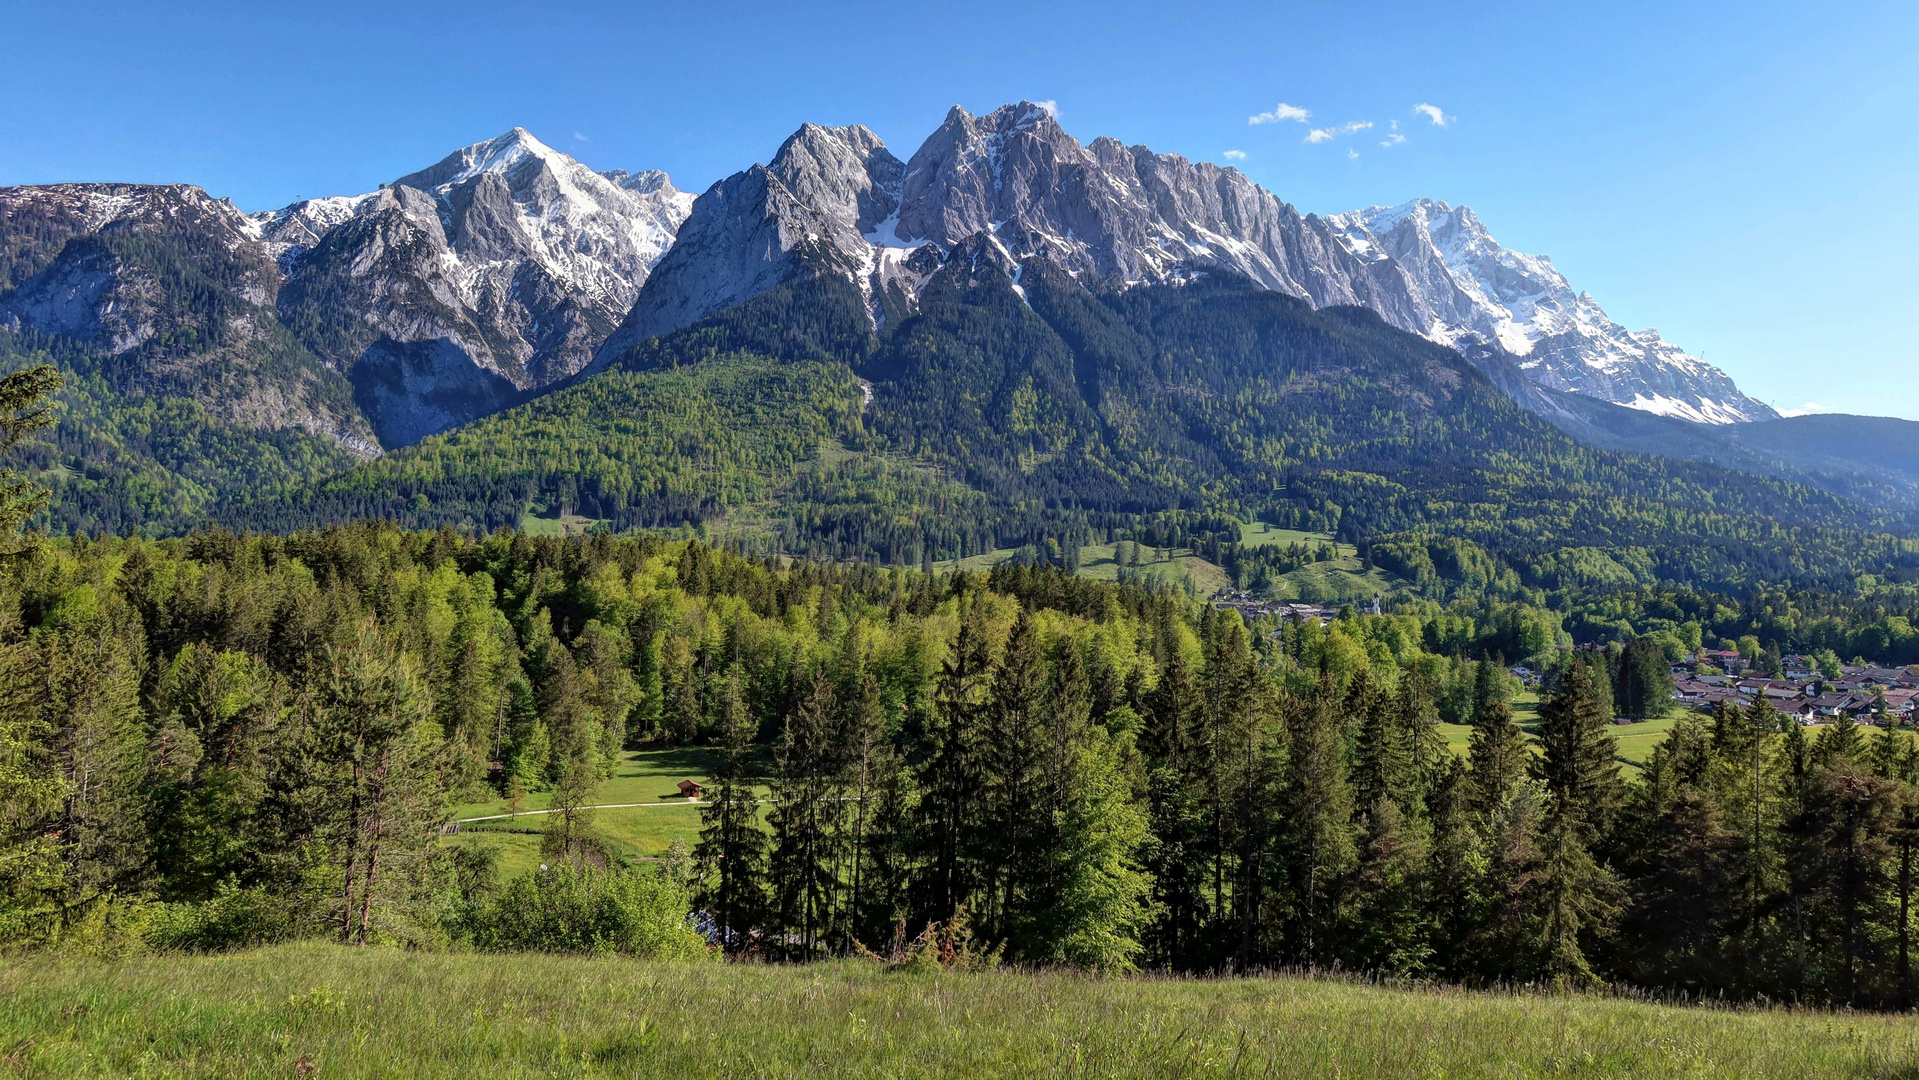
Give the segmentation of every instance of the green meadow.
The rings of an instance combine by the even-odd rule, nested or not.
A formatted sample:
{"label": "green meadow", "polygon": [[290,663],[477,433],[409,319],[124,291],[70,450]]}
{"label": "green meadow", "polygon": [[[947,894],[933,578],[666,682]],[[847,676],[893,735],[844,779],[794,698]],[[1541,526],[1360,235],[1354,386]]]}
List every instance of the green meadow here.
{"label": "green meadow", "polygon": [[1919,1075],[1919,1025],[1901,1016],[1661,1005],[1613,998],[1391,988],[1333,979],[1270,977],[1191,980],[1097,977],[1063,972],[891,973],[862,960],[805,966],[646,962],[609,958],[425,953],[299,945],[210,956],[93,960],[51,955],[0,961],[0,1077],[408,1078],[657,1077],[669,1078],[1166,1077],[1907,1077]]}

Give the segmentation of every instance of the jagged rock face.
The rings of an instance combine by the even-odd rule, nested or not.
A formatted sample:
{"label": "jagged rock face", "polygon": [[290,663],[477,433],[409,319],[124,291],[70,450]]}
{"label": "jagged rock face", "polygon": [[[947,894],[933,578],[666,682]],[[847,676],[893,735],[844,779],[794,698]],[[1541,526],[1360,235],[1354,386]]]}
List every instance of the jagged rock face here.
{"label": "jagged rock face", "polygon": [[344,381],[305,350],[279,323],[272,308],[282,280],[254,222],[228,203],[190,185],[62,184],[0,190],[0,327],[69,339],[96,356],[114,357],[109,380],[124,391],[190,397],[216,414],[242,426],[267,430],[298,430],[335,440],[356,453],[377,453],[372,431],[354,410]]}
{"label": "jagged rock face", "polygon": [[910,161],[896,234],[903,240],[928,240],[945,245],[977,233],[991,233],[1016,259],[1043,257],[1074,274],[1091,272],[1120,285],[1166,280],[1197,269],[1224,266],[1269,288],[1324,304],[1359,303],[1395,311],[1401,299],[1377,283],[1319,219],[1304,217],[1236,171],[1102,138],[1083,146],[1061,129],[1045,108],[1024,102],[976,118],[957,106]]}
{"label": "jagged rock face", "polygon": [[648,336],[665,333],[805,272],[837,272],[853,278],[870,299],[876,325],[884,321],[883,293],[908,303],[924,276],[911,252],[929,243],[944,248],[974,236],[988,236],[1016,262],[1042,257],[1077,276],[1090,273],[1119,286],[1171,278],[1218,266],[1317,304],[1367,304],[1398,323],[1413,318],[1401,280],[1352,255],[1325,221],[1303,216],[1235,171],[1102,138],[1082,147],[1039,105],[1022,102],[977,118],[957,106],[903,167],[866,128],[827,129],[808,124],[785,143],[769,166],[756,166],[717,184],[699,199],[676,245],[658,267],[631,316],[598,355],[603,364]]}
{"label": "jagged rock face", "polygon": [[[348,373],[384,444],[397,446],[495,410],[527,393],[578,374],[634,303],[641,286],[691,208],[692,197],[675,190],[662,172],[600,174],[516,129],[496,139],[466,148],[371,195],[306,201],[258,218],[260,232],[275,248],[289,274],[280,310],[320,354]],[[406,387],[422,387],[422,396],[408,400]]]}
{"label": "jagged rock face", "polygon": [[1548,258],[1509,251],[1494,240],[1470,208],[1422,198],[1393,208],[1375,207],[1330,218],[1347,246],[1373,266],[1396,266],[1407,281],[1423,323],[1404,327],[1459,347],[1475,344],[1502,349],[1531,381],[1550,388],[1584,394],[1636,408],[1705,423],[1727,423],[1776,418],[1776,411],[1742,393],[1723,372],[1660,338],[1656,330],[1630,331],[1610,319],[1589,294],[1575,293]]}
{"label": "jagged rock face", "polygon": [[973,236],[987,237],[1018,264],[1040,258],[1079,278],[1090,274],[1117,288],[1222,268],[1318,306],[1360,304],[1399,328],[1460,347],[1504,350],[1534,382],[1711,423],[1770,416],[1771,410],[1740,393],[1724,374],[1646,332],[1631,333],[1611,322],[1587,296],[1575,296],[1547,261],[1500,250],[1466,209],[1414,214],[1376,210],[1325,218],[1302,214],[1237,171],[1100,137],[1084,146],[1061,129],[1047,108],[1023,101],[977,117],[956,106],[902,169],[867,129],[805,127],[786,142],[769,166],[756,166],[717,184],[698,200],[678,243],[660,264],[625,323],[600,351],[596,363],[607,363],[648,336],[665,333],[804,273],[837,272],[860,284],[878,327],[895,300],[908,308],[925,275],[908,256],[922,244],[947,249]]}
{"label": "jagged rock face", "polygon": [[631,313],[600,349],[596,363],[601,366],[651,336],[663,334],[727,306],[771,289],[801,273],[824,269],[851,277],[871,294],[873,277],[904,260],[903,244],[892,258],[875,256],[883,246],[868,237],[897,211],[905,166],[865,127],[829,128],[808,123],[782,144],[769,165],[756,165],[716,183],[697,199],[673,246],[655,268]]}

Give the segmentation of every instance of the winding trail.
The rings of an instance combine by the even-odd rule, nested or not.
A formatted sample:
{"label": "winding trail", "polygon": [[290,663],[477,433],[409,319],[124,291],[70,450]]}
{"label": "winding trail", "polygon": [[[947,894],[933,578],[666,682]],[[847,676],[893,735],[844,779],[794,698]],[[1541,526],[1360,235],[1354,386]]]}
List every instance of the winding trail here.
{"label": "winding trail", "polygon": [[[646,803],[596,804],[578,807],[577,809],[650,808],[709,805],[707,800],[687,800],[678,802],[666,801]],[[549,814],[560,811],[550,808],[544,809],[454,819],[449,824],[460,824]]]}

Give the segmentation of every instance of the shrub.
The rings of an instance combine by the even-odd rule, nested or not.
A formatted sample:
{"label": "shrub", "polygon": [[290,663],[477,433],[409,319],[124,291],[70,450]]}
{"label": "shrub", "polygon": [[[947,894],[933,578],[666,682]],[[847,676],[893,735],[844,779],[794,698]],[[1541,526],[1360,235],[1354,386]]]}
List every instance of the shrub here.
{"label": "shrub", "polygon": [[255,889],[243,889],[228,883],[207,901],[154,905],[142,934],[148,946],[159,950],[214,951],[263,945],[288,940],[295,936],[296,922],[293,910],[283,898]]}
{"label": "shrub", "polygon": [[707,942],[688,925],[689,901],[684,889],[660,876],[623,869],[563,866],[525,874],[510,881],[498,897],[479,908],[474,919],[474,942],[480,949],[564,953],[618,954],[654,958],[686,958],[708,955]]}

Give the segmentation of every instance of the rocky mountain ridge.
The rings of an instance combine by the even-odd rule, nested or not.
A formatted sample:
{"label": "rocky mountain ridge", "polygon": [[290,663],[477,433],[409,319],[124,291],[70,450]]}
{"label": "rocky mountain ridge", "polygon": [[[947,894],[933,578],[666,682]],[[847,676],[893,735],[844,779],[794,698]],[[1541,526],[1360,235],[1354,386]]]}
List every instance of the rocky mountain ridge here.
{"label": "rocky mountain ridge", "polygon": [[1396,263],[1428,324],[1403,327],[1456,347],[1483,346],[1503,350],[1532,381],[1549,388],[1579,393],[1650,412],[1714,425],[1778,418],[1775,410],[1742,393],[1725,373],[1662,339],[1656,330],[1630,331],[1612,320],[1588,293],[1574,291],[1548,258],[1511,251],[1498,244],[1470,208],[1420,198],[1396,207],[1374,207],[1333,216],[1330,221],[1352,253],[1373,263]]}
{"label": "rocky mountain ridge", "polygon": [[[1041,106],[1025,101],[978,117],[958,107],[903,165],[867,128],[804,126],[770,160],[721,181],[696,201],[686,228],[620,329],[598,352],[601,367],[647,337],[665,333],[801,274],[827,271],[851,278],[869,298],[875,325],[885,325],[889,306],[910,310],[913,292],[939,254],[971,236],[986,236],[1018,264],[1037,258],[1118,289],[1222,268],[1317,306],[1367,306],[1394,326],[1451,345],[1504,352],[1533,382],[1709,424],[1772,418],[1773,410],[1739,392],[1726,375],[1647,331],[1630,332],[1612,322],[1589,296],[1574,293],[1548,260],[1500,249],[1469,210],[1427,200],[1324,218],[1303,214],[1235,170],[1102,137],[1082,146]],[[911,253],[928,244],[935,247],[910,267]]]}
{"label": "rocky mountain ridge", "polygon": [[115,354],[163,333],[139,297],[162,286],[120,277],[84,244],[63,257],[64,244],[157,215],[237,262],[220,287],[258,311],[232,320],[278,321],[327,367],[349,379],[354,408],[326,417],[283,401],[238,409],[254,424],[323,431],[363,452],[402,444],[494,411],[616,359],[636,345],[806,274],[833,273],[858,285],[876,329],[911,314],[927,277],[962,243],[987,242],[1014,266],[1014,281],[1039,259],[1100,290],[1229,271],[1318,307],[1362,305],[1397,327],[1458,348],[1483,366],[1501,356],[1532,383],[1698,422],[1723,423],[1774,417],[1721,372],[1647,331],[1626,331],[1544,259],[1502,249],[1468,208],[1427,200],[1324,217],[1302,213],[1235,170],[1101,137],[1082,145],[1042,106],[1023,101],[979,116],[957,107],[905,162],[867,128],[803,125],[770,159],[716,183],[696,200],[656,171],[598,173],[517,128],[365,194],[309,199],[252,216],[205,195],[159,196],[176,188],[133,185],[55,185],[7,190],[0,267],[7,277],[0,318],[43,333],[82,337]]}
{"label": "rocky mountain ridge", "polygon": [[[693,201],[659,172],[599,174],[517,128],[369,193],[304,200],[280,210],[250,215],[187,185],[76,184],[0,189],[0,323],[77,342],[117,357],[156,337],[180,337],[157,317],[169,280],[97,251],[104,237],[162,233],[188,244],[187,261],[216,269],[213,294],[237,305],[232,334],[251,322],[291,331],[299,347],[351,382],[342,414],[315,418],[295,406],[256,402],[234,418],[248,427],[323,430],[360,453],[376,453],[498,409],[576,374],[631,307],[651,268],[670,244]],[[211,372],[220,365],[211,355],[195,362]]]}

